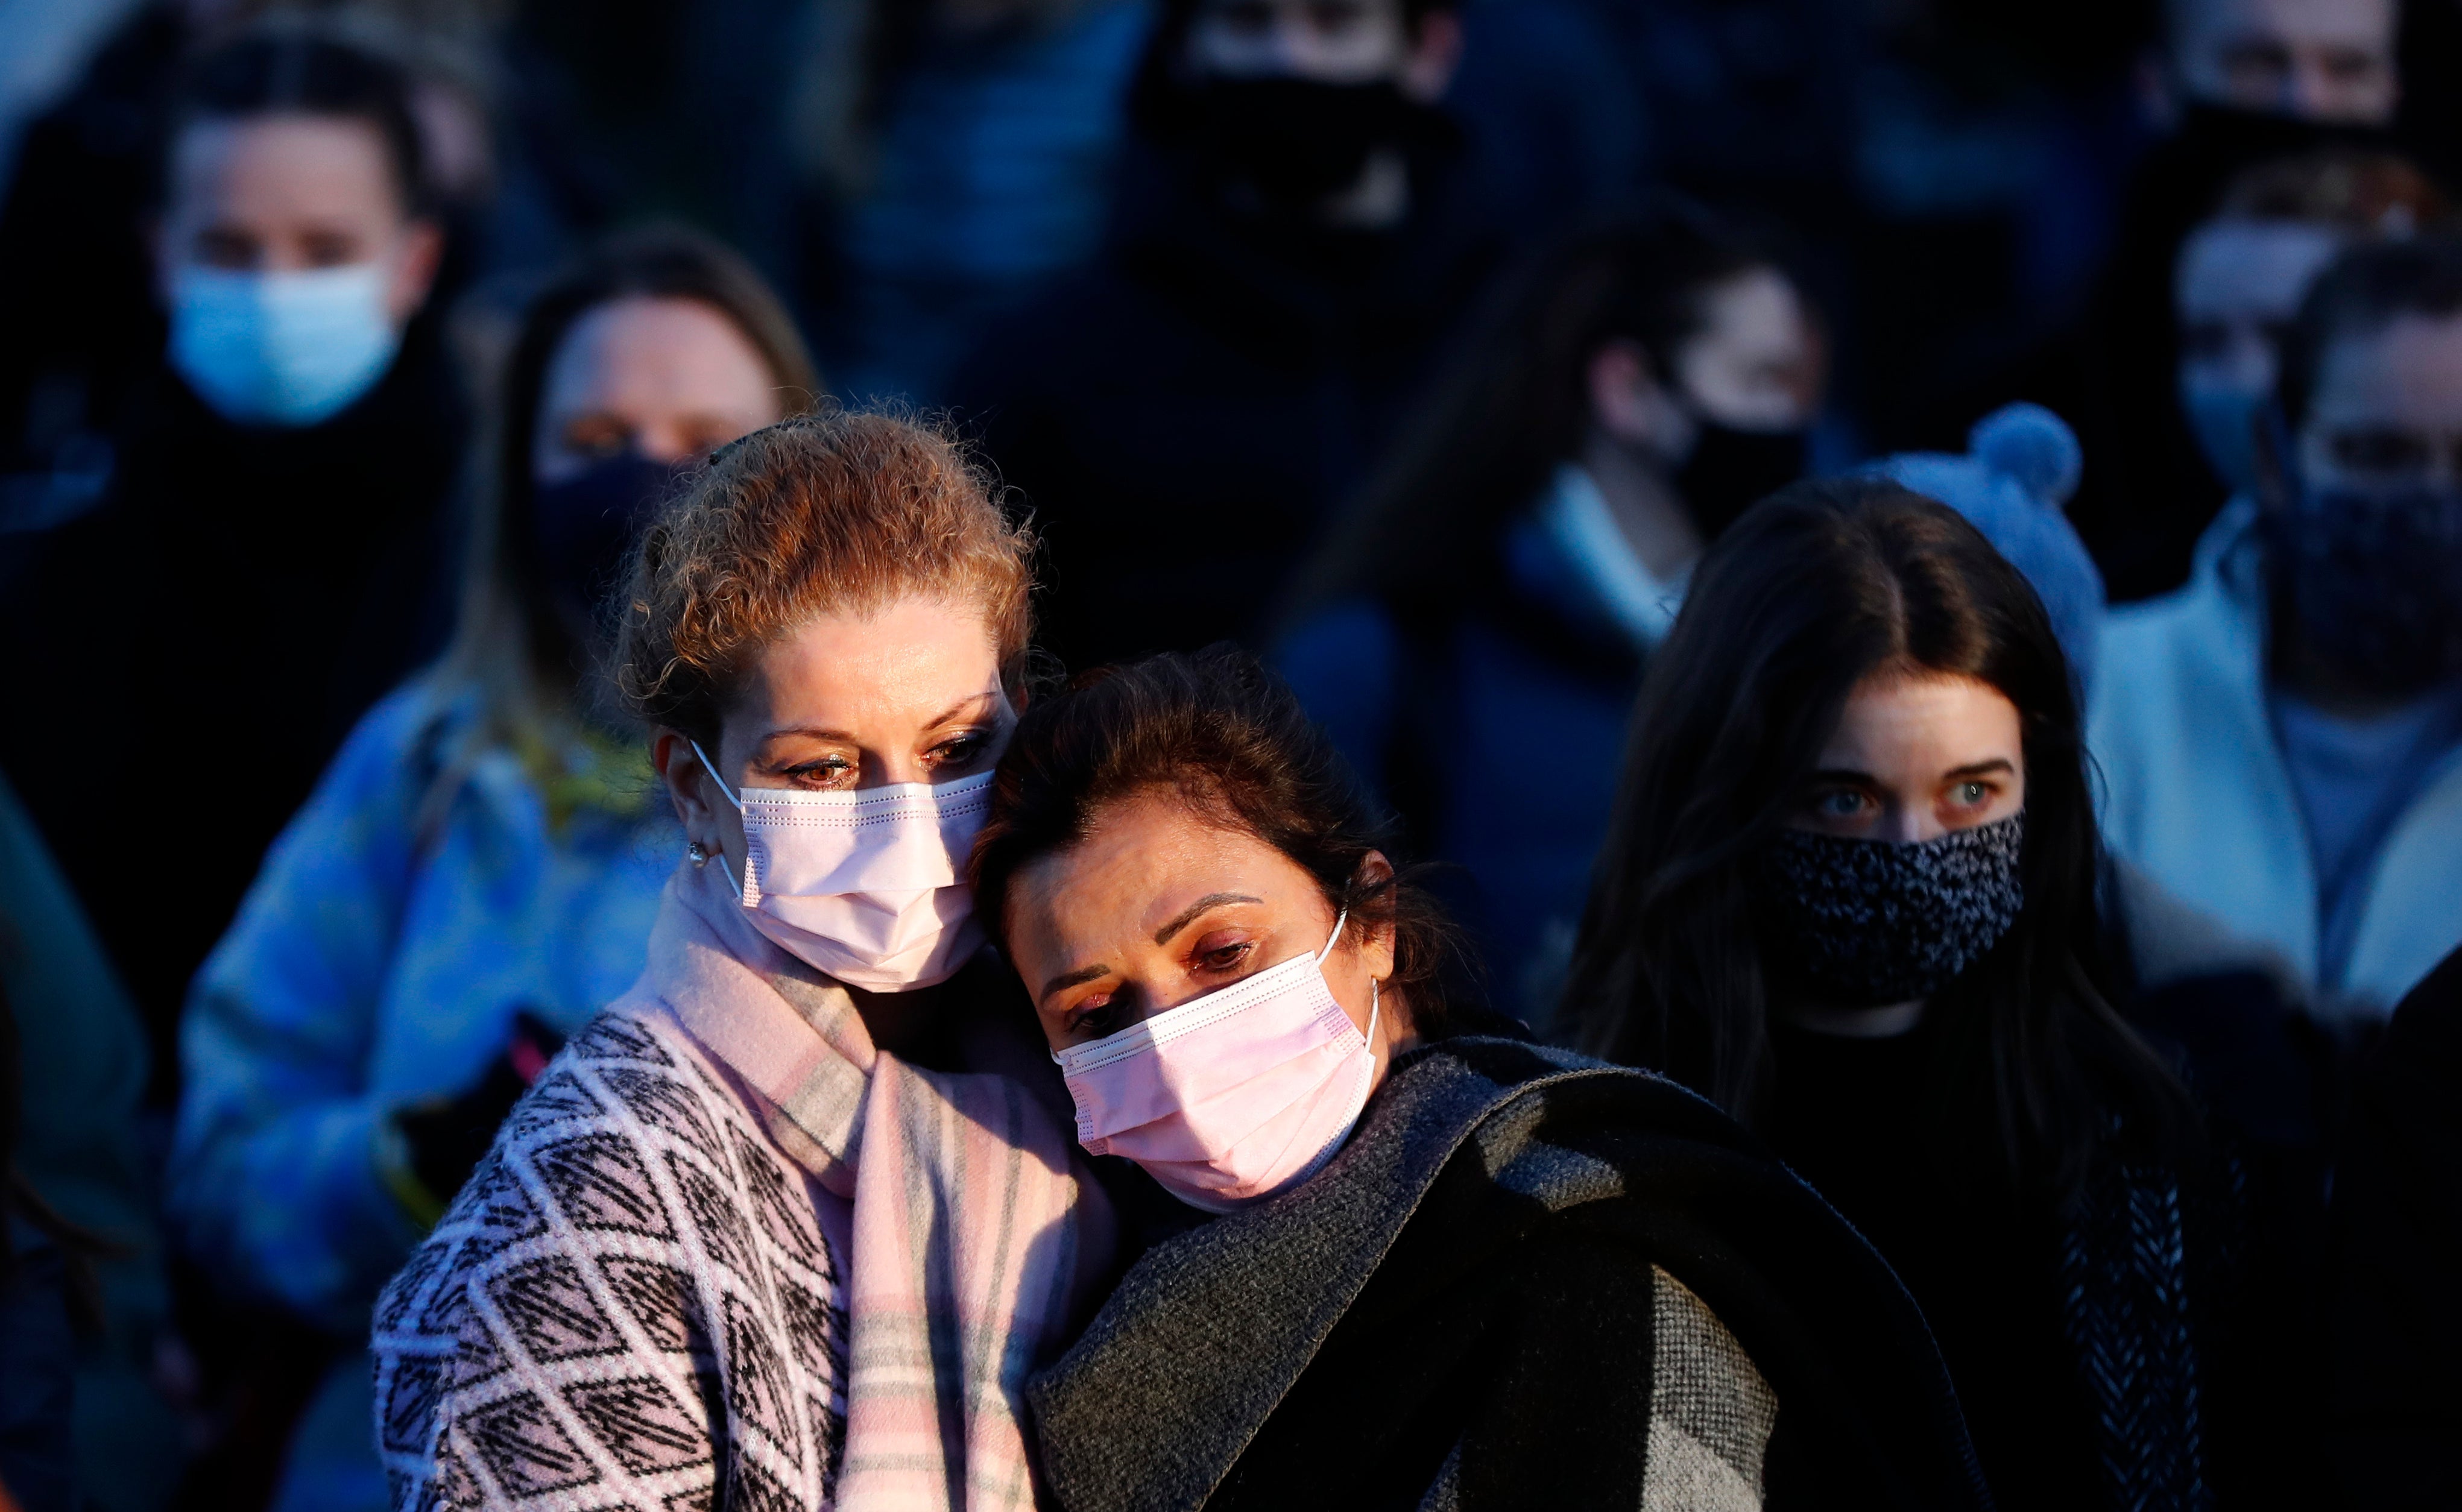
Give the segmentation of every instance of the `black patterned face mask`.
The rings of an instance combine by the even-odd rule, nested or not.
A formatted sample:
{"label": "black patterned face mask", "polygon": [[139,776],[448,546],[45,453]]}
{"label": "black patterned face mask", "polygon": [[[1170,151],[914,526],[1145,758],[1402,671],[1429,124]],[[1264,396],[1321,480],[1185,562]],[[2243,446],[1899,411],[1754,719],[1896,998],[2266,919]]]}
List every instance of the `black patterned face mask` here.
{"label": "black patterned face mask", "polygon": [[1919,844],[1850,839],[1788,829],[1781,832],[1760,854],[1754,876],[1765,917],[1764,953],[1772,978],[1825,1006],[1875,1007],[1926,997],[1944,987],[1999,941],[2015,922],[2024,903],[2020,873],[2023,812]]}

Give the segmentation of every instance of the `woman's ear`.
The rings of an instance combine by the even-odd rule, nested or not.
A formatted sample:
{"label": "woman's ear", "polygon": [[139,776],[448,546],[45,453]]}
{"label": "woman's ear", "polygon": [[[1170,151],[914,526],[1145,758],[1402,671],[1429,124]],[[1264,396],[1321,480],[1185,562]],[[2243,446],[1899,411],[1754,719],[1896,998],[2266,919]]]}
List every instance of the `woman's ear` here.
{"label": "woman's ear", "polygon": [[1596,429],[1620,443],[1670,461],[1684,455],[1694,443],[1695,427],[1667,393],[1648,354],[1634,341],[1616,338],[1604,344],[1589,357],[1584,373],[1591,421]]}
{"label": "woman's ear", "polygon": [[[1359,945],[1363,962],[1371,978],[1381,981],[1391,976],[1395,968],[1397,954],[1397,928],[1391,920],[1375,928],[1362,933]],[[1362,860],[1354,875],[1357,890],[1364,893],[1391,884],[1395,875],[1394,868],[1381,852],[1371,851]]]}
{"label": "woman's ear", "polygon": [[713,855],[721,850],[721,826],[716,810],[719,797],[690,737],[673,728],[660,726],[652,733],[651,760],[684,830],[688,841],[699,842]]}

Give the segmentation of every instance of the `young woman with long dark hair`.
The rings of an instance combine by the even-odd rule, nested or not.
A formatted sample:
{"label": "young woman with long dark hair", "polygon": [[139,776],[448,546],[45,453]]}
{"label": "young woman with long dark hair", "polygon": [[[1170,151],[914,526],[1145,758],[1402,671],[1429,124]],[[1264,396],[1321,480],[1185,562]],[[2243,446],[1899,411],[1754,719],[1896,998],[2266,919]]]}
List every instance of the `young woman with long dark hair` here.
{"label": "young woman with long dark hair", "polygon": [[1583,1049],[1665,1071],[1745,1119],[1874,1242],[1921,1302],[1948,1357],[1997,1498],[2007,1507],[2197,1506],[2216,1483],[2231,1383],[2215,1353],[2227,1303],[2221,1236],[2231,1213],[2183,1090],[2110,1004],[2098,961],[2098,840],[2071,678],[2045,611],[2025,579],[1955,512],[1884,481],[1799,485],[1752,509],[1707,556],[1636,709],[1635,736],[1568,981],[1564,1021]]}
{"label": "young woman with long dark hair", "polygon": [[[1809,302],[1771,250],[1681,201],[1581,227],[1526,269],[1479,328],[1388,466],[1302,574],[1274,659],[1351,761],[1399,809],[1421,850],[1461,865],[1456,904],[1498,970],[1501,1002],[1536,1022],[1543,1019],[1576,921],[1597,837],[1608,818],[1630,704],[1703,547],[1752,501],[1800,476],[1823,385],[1824,339]],[[1530,782],[1482,783],[1433,754],[1463,743],[1544,750]]]}

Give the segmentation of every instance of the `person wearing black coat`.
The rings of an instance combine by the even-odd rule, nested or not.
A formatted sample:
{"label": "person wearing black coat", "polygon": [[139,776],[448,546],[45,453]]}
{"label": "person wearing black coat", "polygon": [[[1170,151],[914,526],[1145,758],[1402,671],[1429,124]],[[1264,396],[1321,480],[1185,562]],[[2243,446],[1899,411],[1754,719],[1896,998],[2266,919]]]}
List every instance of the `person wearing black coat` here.
{"label": "person wearing black coat", "polygon": [[2114,1010],[2102,960],[2097,842],[2071,672],[2043,605],[2024,576],[1949,508],[1878,478],[1799,484],[1757,504],[1710,548],[1640,696],[1615,818],[1602,849],[1559,1021],[1579,1049],[1670,1074],[1737,1114],[1869,1239],[1914,1295],[1941,1346],[1997,1503],[2005,1508],[2194,1508],[2281,1490],[2314,1441],[2256,1430],[2278,1389],[2279,1307],[2256,1307],[2242,1258],[2245,1177],[2166,1062]]}
{"label": "person wearing black coat", "polygon": [[1437,348],[1498,261],[1498,235],[1465,169],[1460,129],[1433,105],[1451,75],[1460,32],[1450,0],[1371,0],[1356,24],[1381,34],[1365,76],[1292,44],[1248,56],[1213,0],[1177,0],[1166,8],[1134,95],[1130,143],[1113,233],[1102,257],[995,331],[956,380],[955,399],[1005,483],[1021,490],[1048,544],[1047,645],[1073,666],[1260,634],[1263,616],[1342,498],[1366,478],[1431,367]]}
{"label": "person wearing black coat", "polygon": [[2462,951],[2456,951],[2406,996],[2359,1079],[2334,1187],[2336,1270],[2331,1298],[2332,1342],[2329,1415],[2339,1490],[2346,1505],[2385,1508],[2445,1507],[2462,1503]]}
{"label": "person wearing black coat", "polygon": [[1112,668],[1027,710],[1004,759],[973,865],[979,902],[1022,978],[1076,1108],[1078,1140],[1113,1171],[1134,1263],[1072,1349],[1027,1386],[1046,1492],[1069,1512],[1368,1506],[1693,1509],[1770,1505],[1979,1508],[1989,1503],[1944,1368],[1913,1303],[1870,1245],[1760,1144],[1706,1101],[1664,1078],[1525,1043],[1442,980],[1449,937],[1430,896],[1393,870],[1359,788],[1291,694],[1247,654],[1220,647]]}
{"label": "person wearing black coat", "polygon": [[357,715],[443,642],[441,552],[467,426],[464,400],[434,314],[424,310],[443,238],[421,207],[417,140],[400,74],[367,54],[302,32],[246,34],[199,61],[174,116],[160,268],[172,333],[116,439],[117,470],[99,505],[34,543],[0,614],[0,646],[26,727],[4,755],[10,777],[79,895],[152,1030],[157,1069],[180,1064],[173,1031],[189,978],[227,925],[269,842],[297,808]]}

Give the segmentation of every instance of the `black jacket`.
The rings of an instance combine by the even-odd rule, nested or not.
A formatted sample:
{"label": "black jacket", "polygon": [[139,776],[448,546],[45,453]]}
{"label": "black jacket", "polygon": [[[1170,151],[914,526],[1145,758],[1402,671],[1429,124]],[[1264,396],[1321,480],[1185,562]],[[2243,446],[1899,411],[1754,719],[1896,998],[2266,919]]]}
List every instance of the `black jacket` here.
{"label": "black jacket", "polygon": [[2330,1420],[2343,1505],[2378,1508],[2453,1507],[2462,1501],[2462,951],[2456,951],[2405,998],[2359,1084],[2334,1196],[2338,1263],[2332,1303],[2334,1365],[2330,1379]]}
{"label": "black jacket", "polygon": [[302,802],[357,716],[439,646],[445,624],[446,503],[463,463],[464,416],[443,355],[418,324],[393,369],[370,395],[324,424],[293,430],[242,428],[219,419],[167,372],[159,375],[120,439],[119,474],[103,506],[43,540],[7,596],[0,645],[19,719],[1,761],[84,903],[156,1036],[157,1068],[177,1065],[172,1030],[189,978],[227,925],[270,841]]}
{"label": "black jacket", "polygon": [[1341,499],[1366,477],[1432,365],[1436,351],[1498,258],[1451,157],[1432,147],[1415,162],[1413,215],[1393,232],[1337,234],[1239,214],[1223,206],[1183,162],[1147,147],[1130,176],[1119,230],[1105,257],[996,332],[958,381],[958,409],[978,424],[990,461],[1031,508],[1049,549],[1046,642],[1073,667],[1253,635]]}
{"label": "black jacket", "polygon": [[1659,1077],[1504,1039],[1450,1039],[1397,1060],[1344,1153],[1298,1191],[1164,1241],[1138,1261],[1072,1350],[1027,1387],[1049,1493],[1070,1512],[1161,1512],[1174,1508],[1675,1507],[1688,1476],[1766,1490],[1771,1505],[1974,1507],[1988,1506],[1945,1372],[1912,1303],[1875,1253],[1831,1210],[1711,1105]]}

